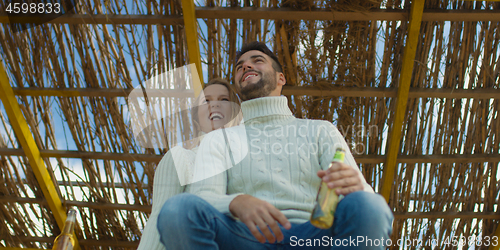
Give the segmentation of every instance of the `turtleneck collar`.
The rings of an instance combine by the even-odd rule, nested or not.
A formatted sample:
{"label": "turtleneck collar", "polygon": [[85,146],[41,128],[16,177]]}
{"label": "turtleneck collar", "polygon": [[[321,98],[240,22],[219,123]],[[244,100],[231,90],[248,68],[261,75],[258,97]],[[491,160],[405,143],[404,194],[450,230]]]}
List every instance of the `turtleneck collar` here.
{"label": "turtleneck collar", "polygon": [[243,116],[245,123],[250,122],[253,120],[259,120],[259,118],[269,117],[294,118],[288,106],[288,99],[284,96],[272,96],[270,97],[263,97],[250,100],[242,102],[242,105],[241,105]]}

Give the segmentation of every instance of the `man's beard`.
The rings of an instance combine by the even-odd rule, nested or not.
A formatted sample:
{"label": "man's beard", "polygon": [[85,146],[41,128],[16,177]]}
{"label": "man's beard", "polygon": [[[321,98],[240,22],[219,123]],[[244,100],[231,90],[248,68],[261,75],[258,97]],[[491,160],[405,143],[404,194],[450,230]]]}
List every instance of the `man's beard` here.
{"label": "man's beard", "polygon": [[240,90],[240,97],[242,101],[245,101],[257,98],[264,97],[268,96],[272,91],[276,89],[277,83],[276,79],[267,75],[262,74],[261,79],[257,82],[253,84],[248,84]]}

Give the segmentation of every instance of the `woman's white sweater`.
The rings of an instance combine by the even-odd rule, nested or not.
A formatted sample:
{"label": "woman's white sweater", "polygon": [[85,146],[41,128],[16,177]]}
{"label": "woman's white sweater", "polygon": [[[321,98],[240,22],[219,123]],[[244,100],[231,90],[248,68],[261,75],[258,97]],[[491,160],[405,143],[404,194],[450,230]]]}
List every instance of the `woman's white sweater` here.
{"label": "woman's white sweater", "polygon": [[[190,174],[189,168],[190,170],[193,166],[197,148],[190,150],[177,146],[168,151],[159,163],[156,169],[153,184],[153,196],[152,211],[149,217],[141,238],[138,250],[165,250],[165,247],[161,244],[159,234],[157,228],[157,219],[160,211],[166,200],[173,196],[184,192],[187,186],[181,186],[179,179],[190,178],[186,176],[179,176],[179,174]],[[178,170],[185,170],[184,172]]]}

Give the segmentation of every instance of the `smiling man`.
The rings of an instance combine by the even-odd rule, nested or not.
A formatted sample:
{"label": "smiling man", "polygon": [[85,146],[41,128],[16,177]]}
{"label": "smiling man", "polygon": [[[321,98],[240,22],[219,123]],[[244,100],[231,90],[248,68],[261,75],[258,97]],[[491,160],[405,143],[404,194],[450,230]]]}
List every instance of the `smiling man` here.
{"label": "smiling man", "polygon": [[[270,96],[280,96],[282,87],[286,81],[283,74],[276,74],[276,72],[282,72],[281,65],[269,56],[259,50],[253,50],[241,55],[235,67],[235,80],[237,92],[238,92],[242,101],[245,101],[261,97]],[[269,63],[273,67],[269,68]],[[274,57],[273,53],[269,54]]]}
{"label": "smiling man", "polygon": [[[392,230],[393,215],[382,197],[374,193],[363,177],[343,137],[334,125],[328,121],[300,119],[295,118],[288,107],[286,97],[281,96],[282,87],[287,83],[277,58],[263,43],[253,42],[243,47],[238,54],[235,69],[234,83],[243,102],[241,106],[244,118],[244,129],[236,127],[212,132],[206,135],[201,144],[196,159],[195,170],[219,168],[228,170],[193,184],[190,191],[196,195],[186,194],[171,198],[163,207],[158,224],[162,242],[169,249],[284,249],[311,246],[324,249],[385,249],[387,240]],[[345,196],[338,205],[333,226],[329,229],[318,229],[308,222],[321,181],[326,182],[330,188],[337,188],[337,193]],[[345,163],[330,163],[337,148],[346,150]],[[241,152],[248,152],[244,158]]]}

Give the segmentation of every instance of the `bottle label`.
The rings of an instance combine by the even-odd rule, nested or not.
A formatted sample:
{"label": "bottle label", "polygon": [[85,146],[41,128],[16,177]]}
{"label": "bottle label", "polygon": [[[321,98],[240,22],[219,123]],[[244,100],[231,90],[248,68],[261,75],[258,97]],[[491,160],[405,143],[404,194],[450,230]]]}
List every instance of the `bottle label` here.
{"label": "bottle label", "polygon": [[345,154],[345,152],[341,151],[338,150],[335,154],[332,160],[334,162],[344,162]]}

